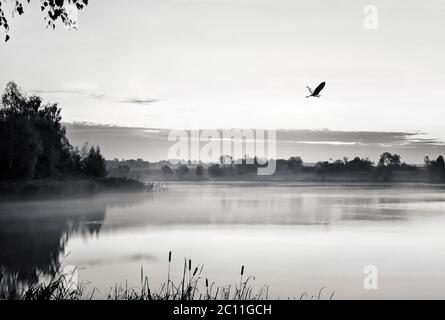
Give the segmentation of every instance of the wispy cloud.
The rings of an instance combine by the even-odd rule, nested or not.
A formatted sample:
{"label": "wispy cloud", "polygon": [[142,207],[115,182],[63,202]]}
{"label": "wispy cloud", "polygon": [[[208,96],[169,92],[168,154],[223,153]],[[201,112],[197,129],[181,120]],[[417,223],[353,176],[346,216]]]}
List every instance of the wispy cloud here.
{"label": "wispy cloud", "polygon": [[103,94],[94,93],[90,93],[88,96],[91,98],[102,100],[106,100],[107,98],[107,96]]}
{"label": "wispy cloud", "polygon": [[161,101],[158,99],[140,99],[133,98],[129,99],[122,100],[119,102],[125,103],[138,104],[143,105],[147,105],[155,103]]}
{"label": "wispy cloud", "polygon": [[51,90],[46,90],[36,89],[34,90],[29,90],[29,92],[36,94],[68,95],[74,95],[85,98],[89,98],[99,100],[106,100],[111,102],[122,103],[136,104],[143,105],[147,105],[155,103],[160,101],[159,99],[149,98],[123,98],[105,94],[96,92],[92,92],[84,90],[69,89]]}
{"label": "wispy cloud", "polygon": [[300,130],[278,130],[277,134],[280,138],[281,142],[314,144],[358,144],[366,146],[367,145],[386,145],[390,146],[401,145],[443,145],[443,142],[437,139],[429,138],[422,138],[426,134],[421,132],[401,132],[397,131],[393,132],[375,131],[339,131],[324,129],[302,129]]}
{"label": "wispy cloud", "polygon": [[[372,145],[387,146],[417,146],[422,145],[441,146],[445,146],[444,142],[438,139],[430,138],[422,138],[427,133],[417,132],[385,132],[363,131],[339,131],[323,129],[301,129],[297,130],[291,129],[277,129],[277,139],[279,143],[307,144],[326,145],[355,145],[368,146]],[[117,134],[127,134],[132,133],[145,134],[143,133],[158,134],[164,136],[168,136],[170,129],[162,128],[126,127],[113,125],[84,122],[74,122],[72,123],[66,123],[67,127],[74,129],[95,130],[100,130],[111,129]],[[222,138],[223,129],[217,129],[220,133]]]}
{"label": "wispy cloud", "polygon": [[35,90],[29,90],[29,92],[36,94],[41,94],[62,95],[72,95],[89,98],[104,100],[104,99],[109,98],[107,95],[98,93],[93,93],[83,90],[70,89],[50,90],[42,90],[39,89]]}
{"label": "wispy cloud", "polygon": [[[441,140],[432,138],[424,138],[425,133],[413,132],[404,132],[342,131],[320,129],[284,130],[277,130],[277,156],[284,158],[296,155],[302,156],[305,161],[315,161],[332,158],[340,158],[344,156],[364,156],[375,160],[383,151],[396,152],[402,156],[403,160],[412,163],[421,163],[425,155],[437,156],[439,154],[445,154],[445,145]],[[174,142],[167,140],[171,129],[136,127],[127,127],[80,122],[82,123],[66,123],[67,132],[71,142],[76,145],[80,145],[87,141],[93,144],[99,144],[108,158],[118,157],[123,158],[143,158],[147,160],[160,160],[168,158],[168,150]],[[222,129],[218,129],[221,134]]]}
{"label": "wispy cloud", "polygon": [[83,93],[82,92],[81,90],[67,90],[63,89],[59,90],[46,90],[36,89],[34,90],[29,90],[29,92],[39,94],[74,94],[78,95]]}

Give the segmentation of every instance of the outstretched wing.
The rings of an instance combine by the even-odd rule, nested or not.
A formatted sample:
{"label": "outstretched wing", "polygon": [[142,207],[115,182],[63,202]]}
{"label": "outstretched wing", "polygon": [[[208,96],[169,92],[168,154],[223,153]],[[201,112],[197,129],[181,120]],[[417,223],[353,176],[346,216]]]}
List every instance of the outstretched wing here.
{"label": "outstretched wing", "polygon": [[308,86],[306,86],[310,93],[311,95],[313,93],[312,89]]}
{"label": "outstretched wing", "polygon": [[321,82],[323,83],[320,83],[316,89],[314,90],[313,95],[318,96],[316,95],[320,95],[319,94],[324,87],[325,86],[325,82]]}

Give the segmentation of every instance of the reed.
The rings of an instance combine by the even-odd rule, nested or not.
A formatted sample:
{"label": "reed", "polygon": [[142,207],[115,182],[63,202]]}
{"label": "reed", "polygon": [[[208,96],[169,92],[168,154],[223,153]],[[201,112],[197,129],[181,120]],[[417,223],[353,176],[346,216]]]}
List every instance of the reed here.
{"label": "reed", "polygon": [[[182,278],[176,283],[171,279],[172,254],[170,250],[168,257],[168,265],[167,282],[162,284],[159,290],[152,290],[148,277],[144,272],[143,265],[140,269],[140,287],[129,287],[127,281],[123,284],[116,284],[111,288],[106,296],[107,300],[265,300],[269,299],[269,285],[264,285],[256,290],[253,285],[255,277],[251,276],[244,277],[245,269],[244,264],[241,268],[239,284],[220,286],[203,276],[204,265],[193,266],[191,259],[184,259]],[[8,292],[0,292],[0,299],[29,300],[80,300],[101,299],[95,295],[98,290],[94,289],[87,293],[87,281],[77,285],[70,284],[69,275],[58,272],[48,280],[35,284],[20,285],[15,277],[8,277]],[[300,299],[310,298],[308,299],[321,300],[324,287],[314,297],[304,293],[300,296]],[[5,288],[5,278],[0,272],[0,288]],[[334,298],[332,293],[330,299]]]}

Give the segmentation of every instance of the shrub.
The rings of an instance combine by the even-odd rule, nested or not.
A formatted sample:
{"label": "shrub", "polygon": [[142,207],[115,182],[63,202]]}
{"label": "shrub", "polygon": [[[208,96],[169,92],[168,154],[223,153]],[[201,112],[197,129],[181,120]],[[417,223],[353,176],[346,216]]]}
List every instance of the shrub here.
{"label": "shrub", "polygon": [[167,165],[163,165],[165,166],[162,166],[161,171],[163,175],[169,176],[173,174],[173,172],[171,168]]}
{"label": "shrub", "polygon": [[185,165],[179,165],[179,166],[176,170],[177,175],[181,177],[185,176],[189,172],[189,168]]}
{"label": "shrub", "polygon": [[203,173],[204,169],[202,165],[198,165],[195,170],[195,173],[196,177],[202,177],[203,175]]}

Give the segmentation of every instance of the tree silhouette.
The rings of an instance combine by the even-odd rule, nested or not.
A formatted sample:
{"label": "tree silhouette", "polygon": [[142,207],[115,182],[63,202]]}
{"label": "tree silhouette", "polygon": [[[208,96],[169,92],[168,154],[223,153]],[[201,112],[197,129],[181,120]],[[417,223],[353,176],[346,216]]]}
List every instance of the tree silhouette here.
{"label": "tree silhouette", "polygon": [[388,152],[384,152],[384,153],[380,155],[380,158],[378,163],[379,167],[400,167],[401,162],[401,158],[400,155],[394,154],[392,154]]}
{"label": "tree silhouette", "polygon": [[288,161],[287,162],[288,169],[291,171],[298,171],[302,169],[303,165],[303,161],[301,157],[297,156],[298,157],[290,157]]}
{"label": "tree silhouette", "polygon": [[163,174],[163,175],[167,176],[171,176],[173,173],[172,169],[167,165],[163,165],[165,166],[162,166],[161,171]]}
{"label": "tree silhouette", "polygon": [[[55,28],[55,23],[59,20],[67,26],[71,28],[75,23],[69,16],[67,8],[68,5],[74,5],[78,10],[82,10],[88,4],[88,0],[40,0],[40,8],[44,15],[44,19],[48,27]],[[10,36],[8,35],[10,27],[9,20],[5,14],[5,6],[7,2],[6,0],[0,0],[0,26],[5,30],[6,34],[5,42],[9,40]],[[12,15],[24,15],[24,4],[30,3],[30,0],[13,0]]]}
{"label": "tree silhouette", "polygon": [[14,181],[35,178],[57,178],[67,176],[80,176],[101,177],[105,176],[105,161],[98,147],[87,150],[86,146],[80,150],[71,146],[66,136],[66,130],[61,121],[61,110],[57,104],[43,104],[41,98],[37,96],[26,97],[14,82],[9,82],[1,98],[0,109],[0,159],[0,180]]}
{"label": "tree silhouette", "polygon": [[189,173],[189,168],[185,165],[179,165],[177,169],[176,168],[176,172],[179,177],[183,177],[183,176],[187,175],[188,171]]}
{"label": "tree silhouette", "polygon": [[436,160],[430,160],[430,159],[427,155],[424,160],[426,169],[427,169],[429,176],[431,180],[441,180],[441,181],[445,180],[445,161],[442,155],[439,155]]}
{"label": "tree silhouette", "polygon": [[91,147],[88,153],[84,159],[83,160],[83,171],[86,175],[94,177],[104,177],[106,174],[106,169],[105,160],[102,155],[101,155],[99,146],[95,147],[97,148]]}
{"label": "tree silhouette", "polygon": [[223,167],[218,164],[214,163],[216,164],[211,164],[208,169],[208,173],[212,176],[215,177],[219,177],[224,176],[224,171]]}
{"label": "tree silhouette", "polygon": [[197,165],[196,170],[195,168],[195,173],[196,177],[202,177],[203,175],[203,173],[204,169],[202,165]]}

